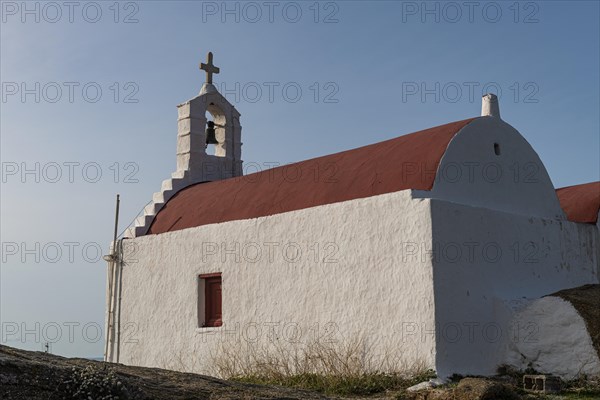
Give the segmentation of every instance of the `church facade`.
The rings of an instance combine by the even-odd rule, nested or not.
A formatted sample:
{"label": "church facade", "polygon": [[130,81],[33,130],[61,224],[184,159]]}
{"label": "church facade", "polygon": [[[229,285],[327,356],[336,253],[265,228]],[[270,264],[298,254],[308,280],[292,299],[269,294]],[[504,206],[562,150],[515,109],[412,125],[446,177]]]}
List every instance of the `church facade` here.
{"label": "church facade", "polygon": [[[492,375],[503,364],[571,377],[580,373],[600,374],[599,348],[584,316],[568,301],[552,295],[559,291],[598,284],[600,264],[600,182],[556,190],[536,152],[517,130],[501,119],[496,96],[484,95],[481,116],[454,122],[371,145],[243,176],[240,113],[212,86],[212,73],[218,72],[209,55],[206,81],[198,97],[178,106],[177,168],[122,240],[115,243],[108,271],[106,361],[211,374],[227,350],[239,353],[255,347],[281,346],[291,351],[318,343],[342,346],[359,342],[361,355],[374,369],[391,370],[418,365],[434,369],[441,378],[456,374]],[[207,153],[207,143],[215,146],[214,154]]]}

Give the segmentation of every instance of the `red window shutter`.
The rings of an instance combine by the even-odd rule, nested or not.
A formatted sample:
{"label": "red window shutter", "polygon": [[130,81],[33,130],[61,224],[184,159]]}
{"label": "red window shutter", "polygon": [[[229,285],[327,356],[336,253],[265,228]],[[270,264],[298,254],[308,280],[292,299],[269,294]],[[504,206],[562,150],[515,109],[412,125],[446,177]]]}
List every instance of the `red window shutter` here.
{"label": "red window shutter", "polygon": [[217,327],[222,325],[222,301],[221,278],[219,275],[214,277],[209,277],[205,278],[205,326],[210,327]]}

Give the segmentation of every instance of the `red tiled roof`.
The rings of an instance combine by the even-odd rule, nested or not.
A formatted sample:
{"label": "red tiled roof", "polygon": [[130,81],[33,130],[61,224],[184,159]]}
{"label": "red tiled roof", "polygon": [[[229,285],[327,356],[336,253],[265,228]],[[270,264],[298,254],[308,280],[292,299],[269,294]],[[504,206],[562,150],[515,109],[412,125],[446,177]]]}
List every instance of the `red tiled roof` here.
{"label": "red tiled roof", "polygon": [[149,229],[148,234],[155,234],[215,223],[254,218],[383,194],[409,189],[432,190],[437,168],[451,138],[474,119],[468,119],[428,129],[389,140],[355,149],[283,166],[248,175],[219,181],[196,184],[180,191],[168,201],[158,213]]}
{"label": "red tiled roof", "polygon": [[577,185],[561,188],[556,190],[561,207],[567,216],[567,219],[574,222],[589,223],[596,223],[600,207],[600,181]]}

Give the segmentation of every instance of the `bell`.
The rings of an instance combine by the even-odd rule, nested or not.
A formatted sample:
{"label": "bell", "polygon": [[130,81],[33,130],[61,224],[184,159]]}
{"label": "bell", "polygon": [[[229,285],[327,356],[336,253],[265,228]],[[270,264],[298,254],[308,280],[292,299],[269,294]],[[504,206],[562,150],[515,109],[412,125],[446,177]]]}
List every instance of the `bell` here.
{"label": "bell", "polygon": [[216,138],[215,129],[215,125],[213,121],[209,121],[207,122],[206,135],[206,144],[217,144],[219,143]]}

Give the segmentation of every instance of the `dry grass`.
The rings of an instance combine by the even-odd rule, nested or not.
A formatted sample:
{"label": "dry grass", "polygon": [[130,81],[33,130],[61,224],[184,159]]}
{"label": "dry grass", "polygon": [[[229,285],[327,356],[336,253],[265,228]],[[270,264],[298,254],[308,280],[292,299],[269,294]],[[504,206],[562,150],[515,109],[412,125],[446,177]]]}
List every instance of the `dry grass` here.
{"label": "dry grass", "polygon": [[269,343],[223,342],[212,356],[214,369],[213,373],[223,378],[250,383],[276,385],[315,390],[328,394],[355,395],[366,395],[392,390],[400,390],[434,376],[433,372],[428,370],[423,362],[418,362],[408,365],[402,362],[400,357],[392,351],[386,351],[381,354],[375,354],[365,340],[355,339],[347,341],[326,343],[315,341],[305,345],[285,343],[274,341]]}

